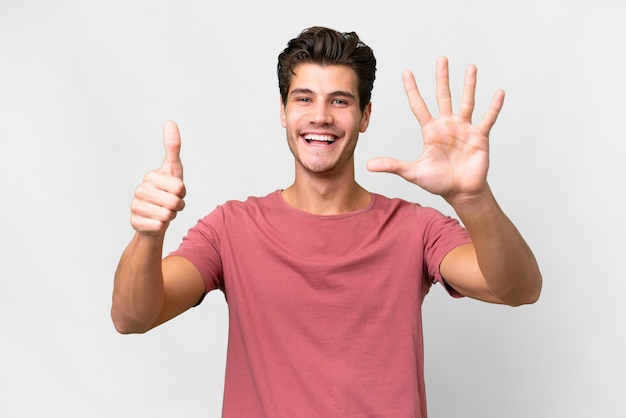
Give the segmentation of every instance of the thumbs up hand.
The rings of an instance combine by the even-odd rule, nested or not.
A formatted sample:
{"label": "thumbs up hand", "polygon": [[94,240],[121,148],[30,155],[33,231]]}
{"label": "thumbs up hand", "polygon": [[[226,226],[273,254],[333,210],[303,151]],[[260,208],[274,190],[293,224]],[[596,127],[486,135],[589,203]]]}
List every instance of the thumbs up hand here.
{"label": "thumbs up hand", "polygon": [[178,127],[174,121],[167,121],[163,127],[163,138],[165,149],[165,156],[161,167],[146,174],[140,186],[135,190],[134,197],[131,203],[131,225],[138,233],[148,235],[163,235],[169,224],[176,216],[178,211],[182,210],[185,206],[184,199],[186,191],[183,181],[183,167],[180,158],[181,139]]}

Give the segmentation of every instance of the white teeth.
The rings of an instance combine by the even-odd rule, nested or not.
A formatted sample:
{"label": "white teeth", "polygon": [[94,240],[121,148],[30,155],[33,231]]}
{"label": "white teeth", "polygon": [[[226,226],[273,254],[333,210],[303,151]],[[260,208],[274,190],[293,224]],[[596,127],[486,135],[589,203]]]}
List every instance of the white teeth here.
{"label": "white teeth", "polygon": [[304,136],[305,140],[310,141],[314,140],[317,141],[334,142],[335,138],[333,136],[327,135],[307,134]]}

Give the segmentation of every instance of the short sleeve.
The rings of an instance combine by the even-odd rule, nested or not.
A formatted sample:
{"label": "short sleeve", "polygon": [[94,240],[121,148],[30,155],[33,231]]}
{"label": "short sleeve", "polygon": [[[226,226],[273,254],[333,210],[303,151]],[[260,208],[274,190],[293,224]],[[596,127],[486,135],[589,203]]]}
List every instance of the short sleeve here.
{"label": "short sleeve", "polygon": [[196,225],[189,230],[177,249],[169,254],[171,256],[179,256],[188,259],[198,270],[204,279],[205,285],[205,294],[212,290],[219,289],[223,290],[222,265],[220,253],[220,245],[219,232],[223,227],[223,213],[220,207],[219,207],[202,219],[199,220]]}
{"label": "short sleeve", "polygon": [[440,273],[440,265],[446,255],[453,249],[461,245],[472,242],[468,232],[465,228],[461,226],[458,220],[445,215],[433,208],[428,208],[418,207],[417,214],[420,219],[425,222],[424,233],[424,258],[425,266],[428,276],[432,283],[441,283],[452,297],[461,297],[463,296],[445,282]]}

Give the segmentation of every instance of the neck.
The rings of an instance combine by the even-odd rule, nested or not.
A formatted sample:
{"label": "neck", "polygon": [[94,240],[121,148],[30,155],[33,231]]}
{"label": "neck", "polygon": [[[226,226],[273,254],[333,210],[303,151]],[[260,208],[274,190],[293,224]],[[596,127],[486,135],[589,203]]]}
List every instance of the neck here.
{"label": "neck", "polygon": [[371,194],[363,188],[354,180],[354,176],[342,179],[334,177],[329,179],[318,176],[300,176],[296,175],[296,181],[282,192],[282,197],[286,203],[295,208],[312,214],[321,215],[331,215],[351,212],[364,209],[368,207],[371,201]]}

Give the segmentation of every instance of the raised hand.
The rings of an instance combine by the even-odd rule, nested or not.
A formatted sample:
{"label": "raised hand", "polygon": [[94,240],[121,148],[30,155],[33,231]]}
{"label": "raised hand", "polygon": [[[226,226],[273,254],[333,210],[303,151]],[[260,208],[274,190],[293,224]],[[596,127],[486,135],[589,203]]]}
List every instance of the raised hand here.
{"label": "raised hand", "polygon": [[504,102],[504,93],[501,89],[496,92],[487,112],[479,124],[473,126],[472,119],[475,104],[476,66],[470,65],[466,70],[462,98],[458,114],[453,113],[449,84],[448,61],[444,56],[437,59],[436,80],[436,94],[439,111],[439,118],[433,118],[421,96],[412,73],[408,71],[403,73],[403,82],[410,106],[422,129],[424,144],[422,157],[414,161],[401,161],[393,158],[381,157],[368,161],[367,167],[370,171],[394,173],[432,193],[442,196],[451,203],[457,199],[474,196],[488,190],[486,181],[489,162],[489,133],[496,120]]}
{"label": "raised hand", "polygon": [[146,174],[141,184],[136,190],[131,205],[131,225],[139,233],[149,235],[162,235],[168,227],[170,221],[176,217],[177,212],[183,209],[185,204],[183,199],[186,193],[183,181],[183,167],[180,158],[181,141],[178,126],[172,121],[167,121],[163,127],[163,138],[165,149],[165,156],[161,167]]}

